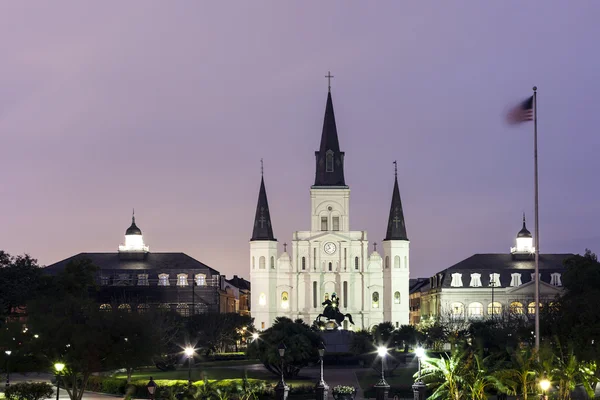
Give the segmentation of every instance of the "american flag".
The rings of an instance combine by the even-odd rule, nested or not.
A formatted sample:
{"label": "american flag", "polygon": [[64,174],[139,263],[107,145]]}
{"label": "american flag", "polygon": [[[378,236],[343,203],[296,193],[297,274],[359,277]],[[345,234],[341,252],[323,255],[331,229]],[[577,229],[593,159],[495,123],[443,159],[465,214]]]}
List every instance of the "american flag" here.
{"label": "american flag", "polygon": [[531,121],[534,119],[533,100],[533,95],[512,109],[508,114],[507,119],[509,123],[513,124],[517,124],[522,122]]}

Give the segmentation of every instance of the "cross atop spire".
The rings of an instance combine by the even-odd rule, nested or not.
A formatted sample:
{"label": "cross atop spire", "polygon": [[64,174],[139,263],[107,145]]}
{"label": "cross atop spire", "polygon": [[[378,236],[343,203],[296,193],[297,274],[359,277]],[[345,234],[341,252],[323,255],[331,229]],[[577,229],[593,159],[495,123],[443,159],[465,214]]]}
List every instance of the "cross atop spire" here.
{"label": "cross atop spire", "polygon": [[263,159],[262,157],[260,161],[261,165],[261,178],[264,174],[264,168]]}
{"label": "cross atop spire", "polygon": [[334,76],[330,74],[332,73],[329,70],[328,73],[325,77],[328,79],[328,92],[331,92],[331,78],[335,77]]}
{"label": "cross atop spire", "polygon": [[135,211],[133,207],[132,212],[132,223],[135,224]]}
{"label": "cross atop spire", "polygon": [[395,174],[395,178],[397,179],[397,161],[395,161],[397,160],[393,161]]}

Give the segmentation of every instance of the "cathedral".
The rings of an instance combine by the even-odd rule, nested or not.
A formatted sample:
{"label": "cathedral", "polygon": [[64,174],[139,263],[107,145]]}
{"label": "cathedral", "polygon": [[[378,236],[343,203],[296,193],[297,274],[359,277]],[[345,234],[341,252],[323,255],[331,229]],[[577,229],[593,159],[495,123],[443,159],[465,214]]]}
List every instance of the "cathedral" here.
{"label": "cathedral", "polygon": [[274,235],[263,176],[261,180],[250,248],[251,310],[255,326],[262,330],[269,328],[276,317],[283,316],[293,319],[301,319],[310,325],[323,310],[322,303],[335,295],[339,302],[339,310],[344,314],[351,314],[354,326],[346,318],[339,329],[369,329],[380,322],[389,321],[396,327],[409,323],[409,253],[410,243],[407,236],[396,171],[386,234],[380,254],[375,246],[370,250],[366,231],[350,230],[350,188],[346,185],[344,173],[345,154],[340,148],[331,93],[329,89],[326,104],[324,120],[319,150],[315,152],[315,180],[310,189],[311,214],[310,231],[297,231],[293,234],[290,254],[285,245],[283,254],[278,255],[278,242]]}

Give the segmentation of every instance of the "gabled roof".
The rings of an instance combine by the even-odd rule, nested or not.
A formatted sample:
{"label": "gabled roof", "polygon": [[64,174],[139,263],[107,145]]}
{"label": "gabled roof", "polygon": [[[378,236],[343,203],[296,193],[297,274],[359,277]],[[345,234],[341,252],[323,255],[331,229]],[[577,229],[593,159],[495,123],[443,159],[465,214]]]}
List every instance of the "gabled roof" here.
{"label": "gabled roof", "polygon": [[259,193],[252,234],[251,241],[277,241],[274,237],[266,191],[263,177],[261,175],[261,181]]}
{"label": "gabled roof", "polygon": [[[438,273],[434,277],[434,287],[451,288],[452,274],[461,272],[462,276],[463,288],[469,288],[471,273],[477,273],[481,274],[481,279],[482,287],[489,287],[490,281],[490,274],[494,273],[498,273],[500,277],[499,287],[510,287],[511,273],[521,273],[521,283],[524,284],[532,280],[531,274],[534,273],[535,265],[534,255],[526,256],[501,253],[499,254],[476,254]],[[539,269],[541,276],[541,281],[548,283],[551,281],[550,275],[554,272],[564,272],[565,269],[563,261],[575,255],[568,253],[566,254],[539,254]]]}
{"label": "gabled roof", "polygon": [[193,270],[204,271],[212,276],[215,275],[220,275],[218,271],[195,259],[184,253],[151,253],[135,254],[140,257],[125,258],[123,253],[80,253],[48,266],[43,270],[51,274],[55,274],[63,270],[70,261],[77,259],[88,259],[101,270],[153,270],[157,272],[172,270],[182,271],[187,270]]}
{"label": "gabled roof", "polygon": [[[329,92],[327,99],[322,133],[319,151],[315,152],[316,160],[316,170],[314,187],[328,186],[345,187],[344,168],[344,153],[340,149],[332,101],[331,92]],[[332,164],[330,169],[327,168],[327,157],[329,153],[332,158]]]}

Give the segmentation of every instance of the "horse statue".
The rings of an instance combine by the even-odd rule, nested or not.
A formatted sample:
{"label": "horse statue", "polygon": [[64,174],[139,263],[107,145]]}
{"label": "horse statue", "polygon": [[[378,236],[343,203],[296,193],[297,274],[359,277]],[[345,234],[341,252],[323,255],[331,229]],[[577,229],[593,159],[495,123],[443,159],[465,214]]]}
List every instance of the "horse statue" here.
{"label": "horse statue", "polygon": [[342,322],[347,318],[350,323],[354,325],[351,314],[344,314],[339,311],[339,300],[334,292],[330,299],[325,300],[322,304],[325,307],[322,313],[318,315],[315,321],[320,322],[321,317],[327,318],[327,322],[334,319],[338,326],[341,326]]}

